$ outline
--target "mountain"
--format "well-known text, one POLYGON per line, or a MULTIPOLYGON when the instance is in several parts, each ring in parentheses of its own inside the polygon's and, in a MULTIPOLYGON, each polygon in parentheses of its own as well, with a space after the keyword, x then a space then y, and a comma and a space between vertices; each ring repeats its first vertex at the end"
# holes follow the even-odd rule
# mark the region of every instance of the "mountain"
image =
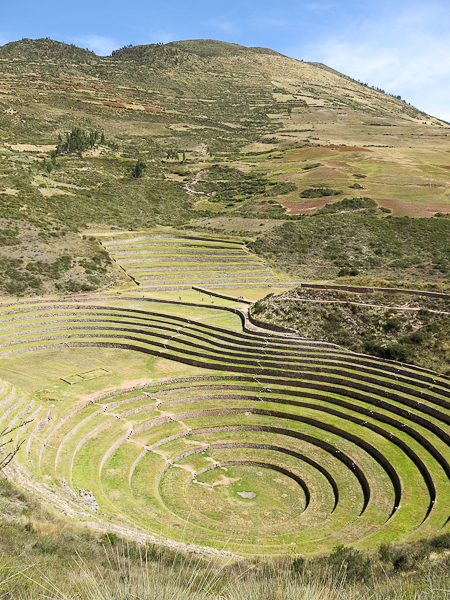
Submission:
MULTIPOLYGON (((0 46, 0 228, 17 233, 3 238, 22 240, 15 254, 8 250, 8 256, 19 261, 12 271, 14 282, 22 272, 27 286, 26 265, 40 257, 40 240, 53 248, 46 260, 52 264, 62 256, 97 255, 97 249, 81 247, 76 233, 93 227, 144 228, 166 226, 184 227, 236 234, 253 240, 263 231, 316 212, 330 202, 341 201, 347 196, 371 197, 385 216, 428 217, 449 212, 450 164, 448 157, 448 123, 425 114, 401 99, 358 82, 322 64, 293 59, 266 48, 252 48, 211 40, 193 40, 120 48, 107 57, 96 56, 93 52, 48 39, 24 40, 0 46), (146 163, 145 176, 138 179, 132 176, 137 159, 146 163), (61 152, 70 131, 82 145, 61 152), (71 243, 50 245, 63 233, 71 243), (33 240, 34 252, 28 251, 27 239, 33 240), (50 153, 58 147, 58 155, 52 159, 50 153)), ((117 276, 106 278, 97 268, 95 284, 83 283, 88 287, 110 284, 117 276)), ((282 258, 276 261, 279 268, 290 263, 282 258)), ((11 263, 4 263, 3 272, 7 273, 11 263)))
MULTIPOLYGON (((443 499, 450 481, 446 410, 450 386, 450 125, 381 90, 376 90, 322 64, 293 59, 273 51, 204 39, 122 48, 105 57, 56 41, 26 39, 0 47, 0 431, 0 469, 16 455, 5 474, 50 508, 28 508, 22 495, 0 477, 1 562, 0 587, 10 597, 31 597, 30 581, 41 585, 43 572, 61 597, 83 590, 80 574, 67 578, 68 549, 77 535, 77 550, 96 564, 103 543, 120 556, 119 537, 140 539, 136 559, 146 552, 146 569, 191 565, 184 597, 211 597, 211 591, 233 598, 221 581, 242 583, 252 566, 266 593, 259 554, 285 557, 282 576, 271 567, 263 571, 288 584, 272 597, 299 597, 304 573, 335 576, 341 591, 343 566, 349 587, 378 577, 398 594, 398 581, 435 580, 429 561, 450 546, 448 506, 443 499), (246 555, 248 559, 210 579, 212 561, 185 561, 184 549, 197 552, 193 544, 207 546, 207 553, 231 560, 230 551, 246 555), (36 552, 40 574, 26 573, 27 596, 18 591, 25 547, 36 552), (168 541, 181 562, 159 552, 168 541), (306 557, 321 554, 316 564, 306 557)), ((134 594, 125 573, 103 595, 134 594)), ((160 597, 162 591, 141 587, 140 597, 160 597)), ((102 582, 108 582, 112 563, 103 559, 102 582)))
POLYGON ((93 52, 82 49, 72 44, 70 45, 47 38, 35 40, 25 38, 17 42, 11 42, 4 45, 0 49, 0 54, 2 58, 18 61, 24 60, 29 61, 56 60, 62 60, 64 59, 76 62, 87 62, 92 60, 93 52))

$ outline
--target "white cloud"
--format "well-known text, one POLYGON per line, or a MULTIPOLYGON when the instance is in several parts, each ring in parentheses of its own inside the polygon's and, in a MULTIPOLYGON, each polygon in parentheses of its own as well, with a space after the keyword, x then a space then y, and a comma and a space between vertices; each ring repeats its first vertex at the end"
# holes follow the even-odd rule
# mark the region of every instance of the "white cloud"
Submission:
POLYGON ((81 47, 86 48, 93 51, 98 55, 105 56, 110 55, 112 51, 118 48, 119 44, 112 38, 95 35, 87 35, 89 36, 70 38, 69 41, 81 47))
POLYGON ((388 92, 401 95, 404 99, 417 107, 433 115, 450 121, 450 40, 446 33, 445 21, 448 19, 436 5, 432 11, 428 6, 426 12, 419 10, 417 6, 412 6, 410 10, 401 12, 393 17, 385 15, 377 22, 365 20, 352 24, 343 34, 327 36, 308 46, 291 50, 291 55, 307 60, 321 62, 356 79, 381 88, 388 92))
POLYGON ((236 24, 236 23, 230 20, 223 20, 217 19, 219 20, 210 20, 206 22, 202 23, 202 24, 220 31, 227 33, 236 33, 240 28, 236 24))

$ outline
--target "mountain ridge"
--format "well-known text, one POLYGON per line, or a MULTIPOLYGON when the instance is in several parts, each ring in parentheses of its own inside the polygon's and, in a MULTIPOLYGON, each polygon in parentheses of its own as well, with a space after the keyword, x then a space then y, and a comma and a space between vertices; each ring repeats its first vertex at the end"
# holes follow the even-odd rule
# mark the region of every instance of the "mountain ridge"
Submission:
MULTIPOLYGON (((92 281, 79 280, 84 287, 111 285, 117 275, 106 276, 104 262, 97 248, 77 242, 76 232, 105 226, 121 228, 186 227, 253 238, 282 223, 312 215, 327 204, 358 195, 371 198, 379 208, 376 216, 429 216, 448 213, 450 186, 447 125, 396 98, 362 84, 320 63, 303 62, 266 49, 245 47, 212 40, 190 40, 123 48, 107 58, 59 41, 26 39, 0 47, 0 228, 20 232, 4 238, 13 243, 4 252, 15 264, 4 262, 11 290, 22 276, 24 286, 35 283, 33 272, 61 274, 69 256, 86 258, 92 281), (64 232, 66 243, 55 242, 54 251, 46 253, 39 244, 48 244, 64 232), (71 135, 84 140, 81 146, 68 151, 64 141, 71 135), (133 177, 138 159, 146 165, 144 177, 133 177), (35 264, 39 255, 46 255, 46 265, 35 264)), ((68 280, 83 272, 76 258, 63 276, 68 280)), ((336 273, 340 268, 327 262, 326 273, 336 273)), ((288 259, 276 262, 289 268, 288 259)))

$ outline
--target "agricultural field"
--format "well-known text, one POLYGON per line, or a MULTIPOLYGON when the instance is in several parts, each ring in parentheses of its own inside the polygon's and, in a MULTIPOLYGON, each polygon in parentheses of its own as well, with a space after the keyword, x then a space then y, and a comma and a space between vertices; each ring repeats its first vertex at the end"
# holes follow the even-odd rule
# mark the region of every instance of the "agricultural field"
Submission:
POLYGON ((7 476, 50 510, 95 532, 146 543, 230 557, 322 556, 343 545, 371 553, 385 544, 414 544, 450 533, 450 356, 448 347, 450 268, 450 126, 401 100, 318 64, 294 60, 272 51, 202 40, 123 48, 108 58, 50 40, 24 40, 0 47, 0 461, 7 476), (303 284, 410 288, 400 299, 382 292, 305 291, 303 284), (413 291, 440 291, 439 299, 414 295, 413 291))
POLYGON ((139 291, 148 292, 177 289, 189 289, 193 286, 212 288, 236 288, 254 286, 269 287, 273 285, 282 287, 290 287, 296 283, 292 280, 278 277, 264 262, 246 248, 240 240, 197 236, 177 233, 151 232, 144 231, 133 235, 125 232, 99 238, 103 247, 113 259, 139 287, 139 291))
POLYGON ((26 439, 8 473, 65 513, 124 534, 147 534, 153 540, 169 539, 244 554, 283 554, 290 547, 303 554, 324 553, 340 542, 370 549, 385 541, 412 540, 446 531, 449 515, 445 497, 450 488, 449 441, 447 432, 449 381, 445 376, 409 365, 354 354, 335 345, 262 330, 248 323, 238 307, 189 305, 123 297, 2 304, 0 315, 0 375, 16 385, 4 384, 0 417, 7 428, 24 423, 15 436, 26 439), (125 352, 122 373, 117 358, 125 352), (23 394, 15 391, 18 383, 27 391, 23 394))

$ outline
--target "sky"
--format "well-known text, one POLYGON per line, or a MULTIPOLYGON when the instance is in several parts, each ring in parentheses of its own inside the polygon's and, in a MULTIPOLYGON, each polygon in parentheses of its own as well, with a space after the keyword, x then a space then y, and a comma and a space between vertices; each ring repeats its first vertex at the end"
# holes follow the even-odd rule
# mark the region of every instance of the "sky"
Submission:
POLYGON ((21 39, 46 37, 87 48, 101 55, 108 55, 115 49, 130 44, 136 45, 190 39, 214 39, 250 46, 267 47, 294 58, 323 63, 356 79, 402 97, 408 102, 434 116, 450 121, 450 0, 290 0, 229 0, 222 2, 211 0, 135 0, 130 4, 121 0, 75 0, 71 2, 50 0, 43 3, 32 0, 0 0, 0 45, 21 39))

